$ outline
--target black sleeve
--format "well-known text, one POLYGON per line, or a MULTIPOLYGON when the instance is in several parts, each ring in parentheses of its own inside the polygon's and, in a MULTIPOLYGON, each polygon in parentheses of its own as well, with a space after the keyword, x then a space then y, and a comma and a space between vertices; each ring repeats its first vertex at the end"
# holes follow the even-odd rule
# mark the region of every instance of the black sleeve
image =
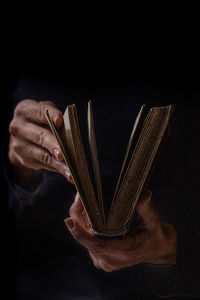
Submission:
POLYGON ((12 172, 10 166, 10 164, 8 158, 8 138, 7 140, 4 144, 1 151, 1 157, 4 175, 5 176, 8 188, 8 209, 11 210, 16 206, 23 206, 27 201, 30 203, 32 198, 36 197, 37 195, 41 193, 42 186, 43 182, 43 171, 37 171, 32 177, 29 183, 26 187, 26 189, 23 188, 18 185, 13 181, 12 176, 12 172))
POLYGON ((168 265, 159 265, 145 264, 144 266, 145 272, 151 287, 154 293, 158 296, 162 298, 171 297, 200 297, 200 261, 199 257, 200 249, 200 229, 197 224, 197 228, 190 228, 184 225, 176 225, 178 240, 177 262, 176 266, 168 265))

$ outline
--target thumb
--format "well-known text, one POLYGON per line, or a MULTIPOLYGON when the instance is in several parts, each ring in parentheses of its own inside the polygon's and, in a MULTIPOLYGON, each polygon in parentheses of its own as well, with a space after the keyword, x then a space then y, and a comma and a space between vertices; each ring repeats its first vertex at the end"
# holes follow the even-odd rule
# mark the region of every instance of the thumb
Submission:
POLYGON ((136 207, 136 211, 138 215, 139 219, 146 229, 150 230, 154 230, 157 227, 160 220, 158 211, 157 210, 153 205, 151 201, 152 196, 152 192, 150 190, 146 189, 144 189, 141 194, 140 197, 139 201, 136 207))
POLYGON ((83 226, 75 219, 73 219, 70 217, 71 218, 66 218, 64 221, 68 229, 76 241, 77 241, 82 245, 88 249, 92 248, 93 245, 96 239, 94 233, 83 226))

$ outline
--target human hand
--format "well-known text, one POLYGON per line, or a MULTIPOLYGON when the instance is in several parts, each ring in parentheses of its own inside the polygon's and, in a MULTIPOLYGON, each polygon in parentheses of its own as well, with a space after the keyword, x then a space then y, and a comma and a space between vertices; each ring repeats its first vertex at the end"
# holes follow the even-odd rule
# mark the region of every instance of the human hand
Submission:
POLYGON ((46 101, 37 102, 29 99, 20 102, 15 108, 14 115, 9 127, 10 139, 8 157, 13 169, 15 180, 20 185, 26 185, 34 173, 36 171, 43 169, 63 174, 70 182, 72 179, 68 167, 64 162, 62 153, 56 139, 50 130, 45 115, 45 110, 48 109, 50 117, 55 125, 57 127, 61 127, 63 123, 63 117, 61 113, 52 102, 46 101))
POLYGON ((90 228, 87 216, 83 207, 79 194, 76 195, 75 200, 70 209, 70 218, 65 218, 65 223, 75 240, 76 240, 87 249, 93 262, 96 267, 105 271, 110 272, 135 265, 144 262, 155 264, 176 264, 176 252, 177 242, 176 231, 173 225, 161 221, 157 210, 153 206, 151 202, 151 191, 147 190, 143 190, 142 194, 136 207, 137 216, 132 228, 126 236, 117 238, 107 239, 95 236, 90 228))

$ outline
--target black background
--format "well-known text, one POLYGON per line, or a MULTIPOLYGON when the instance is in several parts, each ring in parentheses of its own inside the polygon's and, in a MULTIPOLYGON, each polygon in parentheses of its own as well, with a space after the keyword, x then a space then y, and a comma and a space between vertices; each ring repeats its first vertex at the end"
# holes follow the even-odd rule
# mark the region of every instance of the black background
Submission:
MULTIPOLYGON (((59 53, 52 60, 52 56, 44 58, 45 56, 40 57, 34 56, 32 51, 32 55, 28 55, 21 59, 21 56, 17 57, 8 57, 4 79, 1 103, 1 113, 0 124, 1 128, 0 143, 3 144, 8 136, 8 127, 12 115, 13 101, 11 96, 12 92, 15 88, 15 82, 19 75, 28 73, 40 75, 53 76, 57 82, 63 76, 75 82, 93 82, 102 81, 108 84, 116 84, 119 82, 126 82, 136 80, 146 81, 162 90, 162 87, 168 85, 171 91, 174 91, 174 96, 178 93, 177 105, 186 107, 188 104, 188 120, 184 121, 189 121, 191 117, 196 119, 197 126, 199 126, 200 112, 200 80, 198 62, 197 60, 186 62, 180 58, 178 65, 176 59, 158 59, 155 65, 155 60, 151 61, 148 56, 148 63, 144 60, 138 59, 136 56, 129 60, 124 53, 119 62, 118 57, 109 55, 105 60, 98 56, 91 59, 87 59, 83 56, 76 55, 72 58, 69 53, 66 58, 60 58, 59 53)), ((12 222, 7 211, 7 188, 1 167, 0 179, 1 187, 1 200, 3 204, 2 232, 2 236, 5 236, 5 242, 3 242, 4 253, 2 257, 7 261, 5 268, 1 271, 8 274, 8 284, 12 287, 14 280, 14 273, 15 257, 12 251, 12 245, 6 246, 7 242, 7 238, 12 230, 12 222)), ((200 127, 195 129, 196 143, 199 144, 199 138, 198 134, 200 127)), ((12 288, 9 293, 12 295, 12 288)), ((6 288, 7 295, 9 290, 6 288)))

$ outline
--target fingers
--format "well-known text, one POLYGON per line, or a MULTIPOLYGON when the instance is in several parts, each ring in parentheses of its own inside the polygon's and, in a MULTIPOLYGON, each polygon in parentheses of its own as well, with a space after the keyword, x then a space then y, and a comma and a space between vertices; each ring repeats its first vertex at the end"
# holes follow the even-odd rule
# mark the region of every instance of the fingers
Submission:
POLYGON ((75 197, 75 201, 74 202, 70 208, 69 212, 70 216, 72 219, 76 219, 88 229, 90 229, 90 226, 88 218, 82 203, 81 198, 78 192, 75 197))
POLYGON ((89 250, 93 248, 96 242, 96 238, 93 232, 85 227, 81 222, 74 218, 72 220, 71 216, 70 218, 66 218, 64 221, 68 229, 71 233, 75 240, 78 241, 78 242, 89 250))
POLYGON ((65 223, 72 235, 74 239, 87 249, 93 262, 96 267, 104 270, 105 271, 110 272, 114 270, 119 268, 120 267, 113 266, 112 261, 113 260, 111 256, 113 255, 107 255, 107 250, 104 245, 104 240, 96 237, 95 236, 91 231, 85 229, 76 219, 68 218, 66 220, 65 218, 65 223))
POLYGON ((123 267, 129 266, 132 261, 133 260, 129 260, 129 255, 133 256, 132 250, 130 252, 130 246, 131 248, 133 243, 130 236, 125 237, 127 238, 109 240, 98 237, 97 238, 94 234, 90 229, 86 227, 83 221, 82 216, 83 207, 79 202, 80 197, 76 195, 76 199, 70 210, 71 217, 64 220, 67 227, 70 232, 75 240, 87 249, 94 264, 98 268, 103 270, 107 272, 111 272, 119 269, 123 267))
POLYGON ((66 225, 70 231, 75 240, 76 240, 85 247, 89 250, 92 250, 95 246, 102 239, 98 239, 94 234, 91 229, 89 225, 88 217, 87 216, 80 197, 79 193, 77 193, 75 199, 75 200, 71 207, 69 212, 70 216, 70 218, 66 218, 64 221, 66 225))
POLYGON ((87 249, 93 262, 96 267, 105 271, 110 272, 121 269, 121 268, 136 264, 138 261, 135 251, 136 247, 132 237, 128 235, 126 237, 113 239, 106 239, 95 236, 91 229, 86 226, 84 221, 84 217, 86 214, 83 205, 82 206, 80 195, 77 193, 75 200, 73 204, 70 209, 70 218, 67 218, 64 220, 67 227, 70 232, 75 240, 87 249))
POLYGON ((158 215, 151 202, 151 191, 146 190, 145 189, 141 195, 140 200, 137 206, 137 213, 145 223, 148 230, 144 230, 143 235, 135 233, 135 235, 127 234, 125 237, 113 239, 105 239, 95 236, 93 232, 84 225, 83 216, 84 209, 79 194, 77 194, 74 202, 70 210, 70 218, 65 219, 65 223, 75 240, 87 249, 94 264, 98 268, 107 272, 111 272, 119 269, 137 264, 148 260, 151 262, 152 256, 156 251, 156 247, 158 247, 157 235, 153 232, 149 231, 156 225, 159 225, 157 220, 158 215), (154 239, 155 241, 155 248, 154 245, 154 239), (151 246, 149 243, 151 240, 151 246))
POLYGON ((56 139, 52 133, 47 127, 48 123, 45 114, 45 110, 48 109, 50 117, 56 126, 61 126, 63 121, 62 114, 52 102, 46 101, 37 102, 33 100, 24 100, 18 104, 15 110, 14 117, 9 127, 9 131, 11 135, 10 144, 10 153, 14 155, 9 155, 9 159, 16 162, 22 162, 23 166, 30 168, 30 164, 35 171, 41 165, 43 169, 52 170, 64 174, 71 183, 73 183, 68 167, 64 163, 60 164, 58 161, 63 161, 63 155, 56 139))
MULTIPOLYGON (((14 156, 18 159, 19 163, 23 166, 34 170, 45 169, 63 174, 68 180, 70 175, 69 170, 65 163, 57 160, 54 156, 52 156, 50 152, 45 150, 42 148, 34 144, 21 139, 15 137, 11 137, 10 142, 10 152, 14 151, 15 155, 14 156)), ((9 154, 12 155, 12 153, 9 154)))
POLYGON ((27 122, 25 127, 23 122, 20 120, 13 120, 10 125, 10 130, 14 136, 16 136, 19 138, 24 139, 41 147, 47 150, 59 160, 63 160, 63 156, 57 141, 55 137, 51 132, 51 131, 43 127, 39 126, 36 124, 28 122, 27 122))
POLYGON ((22 185, 30 179, 34 170, 44 169, 56 172, 65 175, 70 182, 73 183, 68 167, 65 164, 63 160, 63 155, 57 142, 55 137, 51 132, 48 126, 48 122, 46 118, 45 111, 48 110, 50 118, 54 122, 55 126, 60 127, 63 123, 63 117, 61 113, 51 101, 44 101, 38 102, 29 99, 22 101, 16 106, 13 119, 10 124, 9 129, 10 135, 9 152, 8 156, 10 161, 14 168, 13 169, 17 179, 20 183, 22 185), (25 171, 18 171, 23 170, 25 171))
MULTIPOLYGON (((74 202, 70 208, 69 212, 70 216, 69 221, 66 218, 66 225, 68 225, 68 221, 70 223, 69 226, 73 223, 73 226, 77 228, 73 230, 75 231, 74 232, 80 227, 82 228, 81 231, 84 235, 86 237, 88 231, 90 233, 92 232, 92 237, 93 242, 94 242, 104 248, 104 252, 107 247, 112 247, 115 253, 118 254, 118 250, 125 245, 124 244, 124 243, 126 239, 126 244, 130 242, 128 235, 125 240, 125 238, 112 239, 112 240, 101 238, 94 235, 90 228, 88 218, 82 203, 81 200, 79 193, 77 193, 74 202), (94 240, 93 237, 94 237, 96 238, 94 240)), ((91 235, 89 234, 87 237, 91 239, 91 235)), ((86 244, 88 249, 88 244, 84 242, 84 246, 86 244)))
POLYGON ((15 115, 17 116, 21 116, 26 119, 33 122, 43 124, 48 124, 48 123, 45 116, 45 112, 48 108, 49 115, 51 119, 58 128, 62 125, 63 121, 62 113, 59 111, 53 103, 49 101, 45 101, 37 102, 33 100, 25 100, 20 102, 17 106, 15 110, 15 115))

